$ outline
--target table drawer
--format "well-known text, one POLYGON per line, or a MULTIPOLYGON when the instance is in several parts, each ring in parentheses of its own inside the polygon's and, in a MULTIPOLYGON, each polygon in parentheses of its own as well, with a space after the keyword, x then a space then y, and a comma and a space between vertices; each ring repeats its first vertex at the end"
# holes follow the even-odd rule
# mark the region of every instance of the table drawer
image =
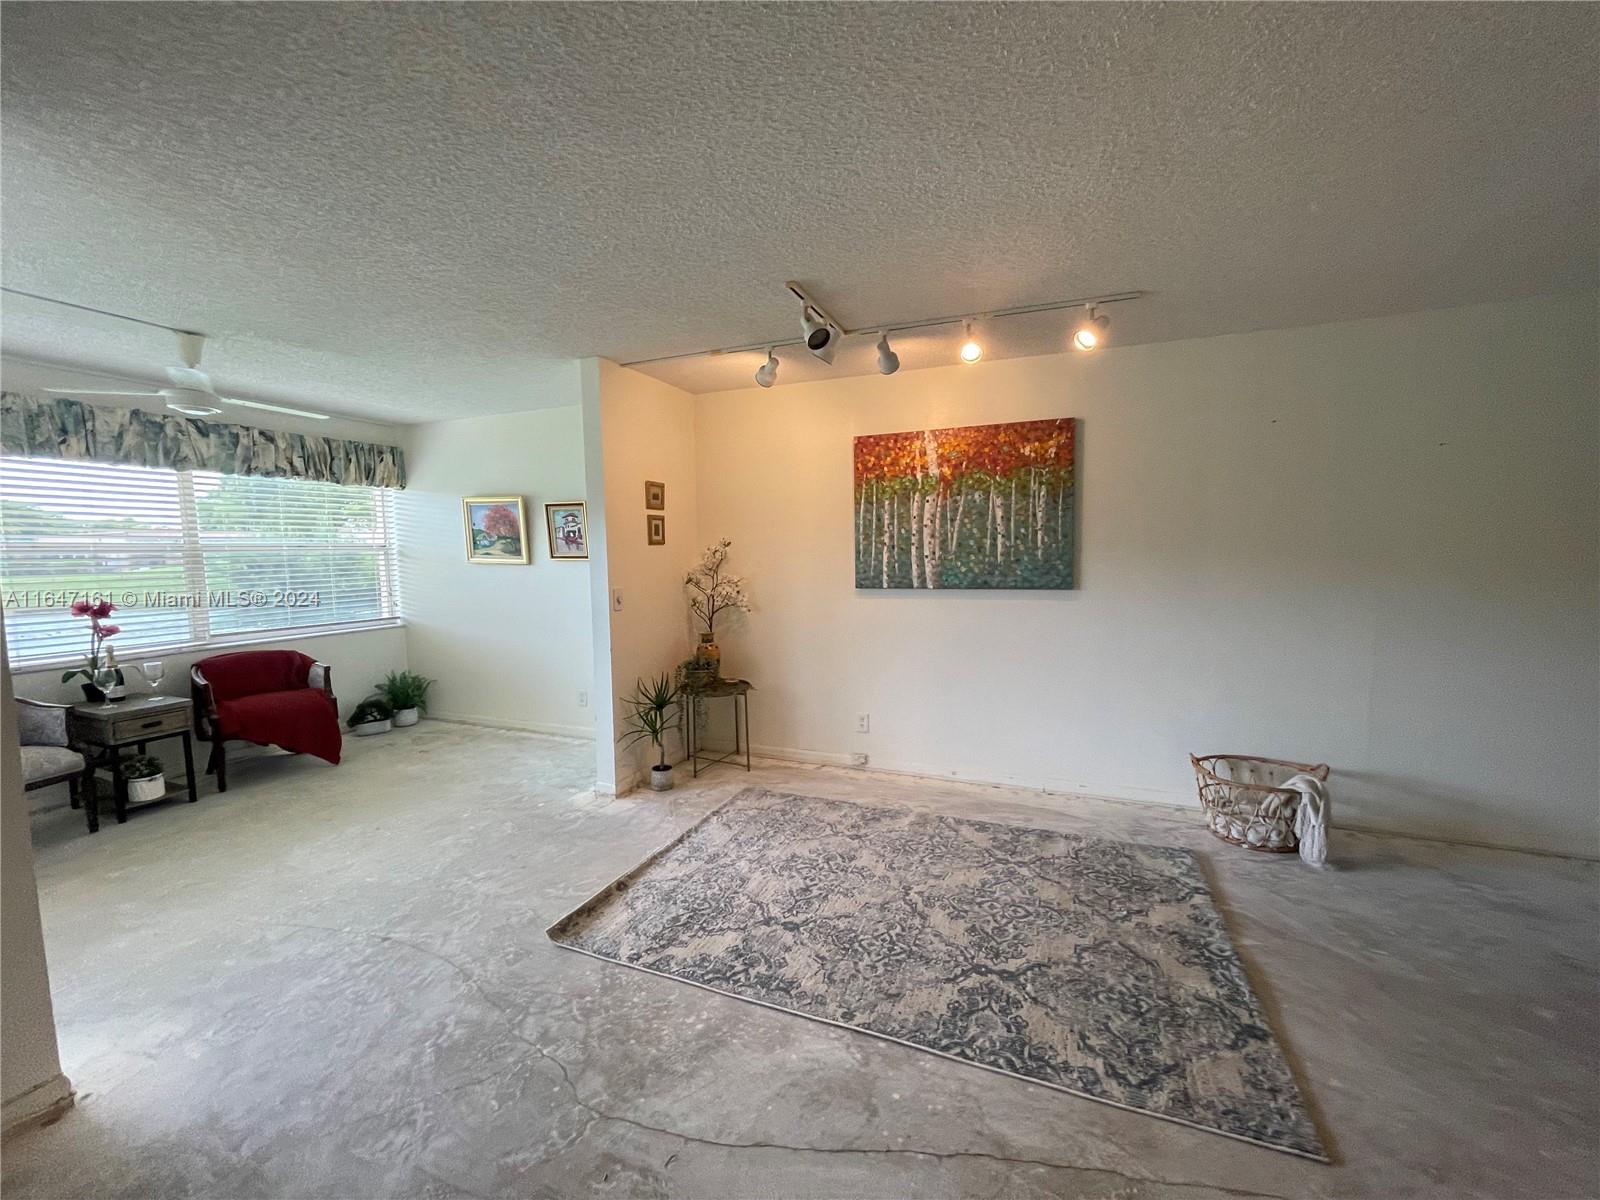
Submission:
POLYGON ((115 719, 110 725, 111 739, 117 744, 185 730, 189 725, 191 711, 187 708, 175 708, 164 712, 138 715, 115 719))

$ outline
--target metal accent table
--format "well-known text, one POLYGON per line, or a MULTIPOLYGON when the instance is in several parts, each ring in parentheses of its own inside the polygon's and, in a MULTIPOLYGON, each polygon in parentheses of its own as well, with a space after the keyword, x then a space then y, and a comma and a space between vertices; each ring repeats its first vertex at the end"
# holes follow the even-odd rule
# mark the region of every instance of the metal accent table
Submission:
POLYGON ((751 768, 748 711, 748 694, 753 686, 747 679, 718 679, 709 684, 685 692, 685 705, 687 710, 688 754, 692 767, 692 775, 697 778, 703 763, 707 767, 721 763, 739 765, 742 749, 743 767, 748 772, 751 768), (696 709, 698 700, 728 697, 733 699, 735 746, 732 752, 718 756, 703 755, 700 748, 696 709), (744 733, 741 740, 741 717, 744 733))
MULTIPOLYGON (((185 698, 155 695, 130 699, 110 704, 87 702, 72 705, 69 716, 72 738, 89 752, 92 782, 94 770, 103 767, 112 772, 115 815, 119 824, 127 821, 127 784, 122 774, 120 750, 133 745, 142 754, 148 743, 180 736, 183 744, 187 790, 190 804, 198 799, 191 736, 191 702, 185 698)), ((98 789, 90 784, 83 799, 90 833, 98 832, 98 789)))

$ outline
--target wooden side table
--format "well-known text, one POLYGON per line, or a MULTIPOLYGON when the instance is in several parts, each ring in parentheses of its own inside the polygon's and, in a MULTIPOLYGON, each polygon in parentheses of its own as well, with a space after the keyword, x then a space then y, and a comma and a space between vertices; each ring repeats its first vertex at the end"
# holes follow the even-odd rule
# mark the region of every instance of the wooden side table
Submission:
POLYGON ((92 768, 104 767, 112 772, 115 813, 118 823, 127 822, 127 784, 122 775, 122 749, 133 746, 142 754, 149 743, 176 737, 182 738, 189 803, 198 800, 191 736, 191 702, 184 697, 146 696, 109 704, 86 702, 73 705, 70 714, 72 739, 85 747, 91 762, 91 784, 84 799, 90 833, 99 830, 97 788, 92 785, 92 768))
POLYGON ((723 763, 738 765, 742 750, 743 768, 748 772, 751 768, 748 710, 748 694, 754 686, 746 679, 718 679, 709 684, 685 691, 685 703, 687 711, 688 749, 693 777, 697 777, 702 765, 708 766, 723 763), (732 752, 718 756, 702 755, 699 743, 699 730, 697 724, 697 703, 700 699, 729 697, 733 699, 735 746, 732 752), (743 729, 741 739, 741 718, 743 729))

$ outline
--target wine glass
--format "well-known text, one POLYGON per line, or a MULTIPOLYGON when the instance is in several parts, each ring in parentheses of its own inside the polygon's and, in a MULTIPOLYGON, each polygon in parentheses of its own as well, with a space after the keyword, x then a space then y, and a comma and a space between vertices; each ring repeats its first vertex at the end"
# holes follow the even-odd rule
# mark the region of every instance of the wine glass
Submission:
POLYGON ((152 692, 157 694, 164 677, 164 662, 159 660, 142 663, 140 670, 152 692))
POLYGON ((107 708, 112 706, 110 691, 117 683, 117 672, 115 667, 110 667, 102 664, 96 666, 93 675, 93 683, 102 693, 102 707, 107 708))

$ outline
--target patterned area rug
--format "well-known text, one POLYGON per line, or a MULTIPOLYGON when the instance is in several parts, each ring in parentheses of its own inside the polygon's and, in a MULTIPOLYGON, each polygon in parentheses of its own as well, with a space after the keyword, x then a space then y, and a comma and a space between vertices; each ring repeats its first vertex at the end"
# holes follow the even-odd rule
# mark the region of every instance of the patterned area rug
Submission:
POLYGON ((833 1023, 1108 1103, 1326 1162, 1321 1144, 1190 851, 1080 837, 1036 829, 747 789, 548 930, 562 946, 811 1018, 833 1023))

